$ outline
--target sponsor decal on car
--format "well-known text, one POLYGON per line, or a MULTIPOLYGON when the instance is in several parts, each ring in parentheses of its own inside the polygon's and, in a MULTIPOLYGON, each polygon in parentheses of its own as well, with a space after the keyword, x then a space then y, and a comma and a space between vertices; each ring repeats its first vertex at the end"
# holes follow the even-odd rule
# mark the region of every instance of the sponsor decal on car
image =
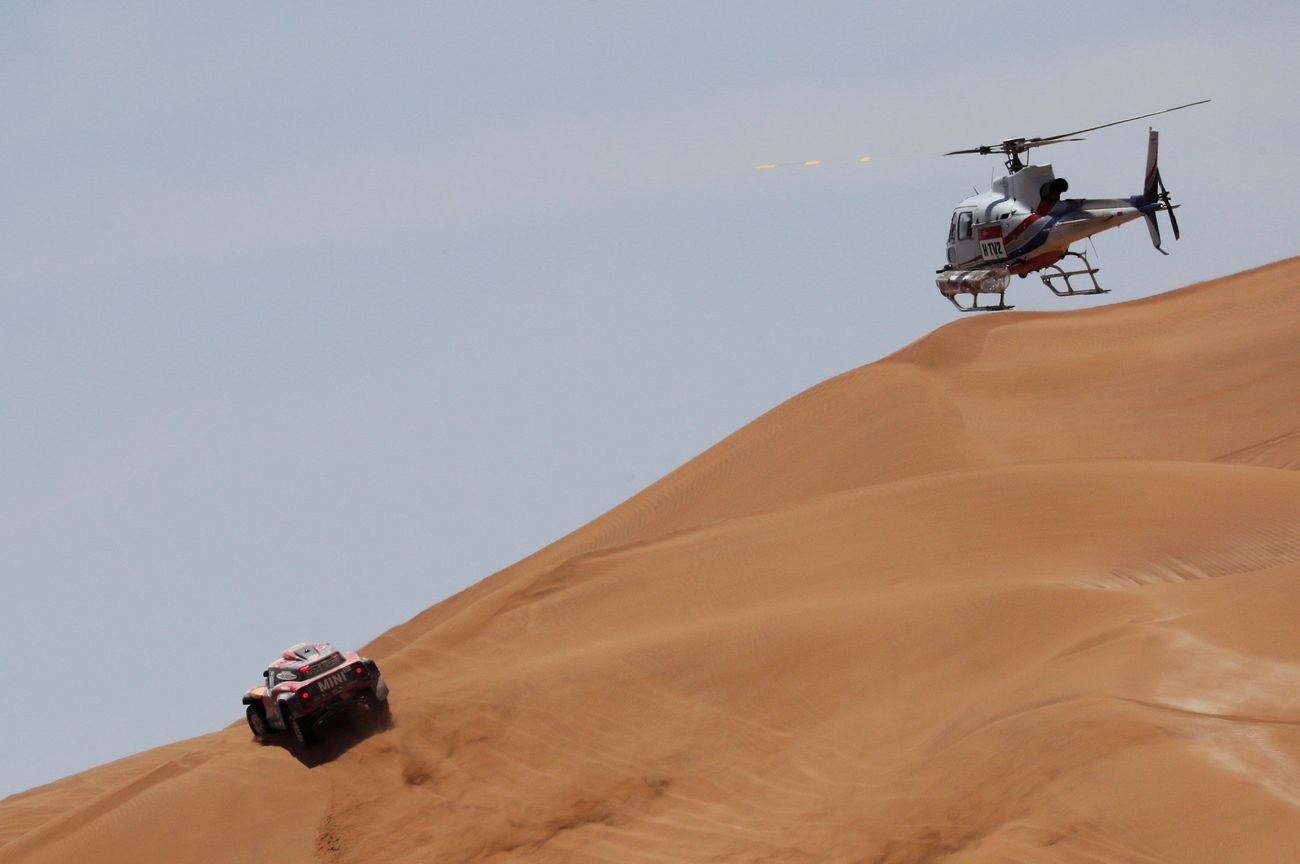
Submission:
POLYGON ((336 672, 321 680, 318 685, 321 693, 335 688, 346 682, 347 678, 345 672, 336 672))

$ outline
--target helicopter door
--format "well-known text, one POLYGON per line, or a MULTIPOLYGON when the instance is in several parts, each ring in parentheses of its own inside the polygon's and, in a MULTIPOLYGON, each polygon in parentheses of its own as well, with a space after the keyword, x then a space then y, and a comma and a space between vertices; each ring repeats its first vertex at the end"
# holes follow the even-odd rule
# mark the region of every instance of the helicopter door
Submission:
POLYGON ((950 226, 948 249, 948 261, 955 266, 967 266, 981 258, 980 251, 973 232, 974 214, 973 209, 959 209, 954 212, 950 226))

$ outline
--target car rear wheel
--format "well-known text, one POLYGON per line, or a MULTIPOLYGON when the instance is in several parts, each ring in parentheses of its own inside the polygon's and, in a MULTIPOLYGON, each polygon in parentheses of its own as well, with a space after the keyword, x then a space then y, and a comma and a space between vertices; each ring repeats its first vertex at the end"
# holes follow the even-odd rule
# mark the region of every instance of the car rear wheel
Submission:
POLYGON ((367 694, 367 701, 373 704, 387 703, 389 692, 388 685, 382 676, 378 676, 376 681, 367 694))
POLYGON ((386 717, 389 713, 389 705, 386 692, 380 694, 377 690, 372 688, 366 695, 364 700, 373 714, 380 717, 386 717))
POLYGON ((248 724, 253 735, 258 738, 266 737, 270 732, 264 711, 260 705, 249 705, 246 713, 248 724))
POLYGON ((315 741, 314 729, 309 723, 301 718, 295 717, 290 717, 287 721, 287 727, 300 747, 306 749, 311 747, 315 741))

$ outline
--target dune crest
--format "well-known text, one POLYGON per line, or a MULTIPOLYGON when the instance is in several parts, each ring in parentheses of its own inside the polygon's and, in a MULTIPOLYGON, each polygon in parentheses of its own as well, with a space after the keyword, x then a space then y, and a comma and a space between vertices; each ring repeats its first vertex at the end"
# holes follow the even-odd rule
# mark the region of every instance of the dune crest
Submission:
POLYGON ((0 801, 0 862, 279 861, 832 862, 1275 862, 1293 859, 1300 831, 1300 485, 1300 258, 1146 299, 1070 313, 1004 313, 958 320, 883 360, 833 378, 787 401, 592 523, 386 633, 368 646, 393 684, 393 728, 358 734, 330 759, 306 766, 281 747, 255 745, 242 724, 104 766, 0 801))

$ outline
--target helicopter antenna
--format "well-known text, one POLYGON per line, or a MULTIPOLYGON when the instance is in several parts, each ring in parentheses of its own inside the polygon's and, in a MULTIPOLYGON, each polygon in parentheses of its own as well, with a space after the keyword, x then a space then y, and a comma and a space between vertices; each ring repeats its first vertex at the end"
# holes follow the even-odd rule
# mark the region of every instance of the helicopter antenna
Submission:
POLYGON ((1076 136, 1085 133, 1198 105, 1208 103, 1211 99, 1204 99, 1198 101, 1074 131, 1050 136, 1026 138, 1021 137, 1005 139, 999 143, 952 151, 942 155, 954 155, 969 154, 990 155, 997 152, 1003 153, 1006 157, 1004 164, 1010 173, 1018 172, 1026 166, 1019 156, 1032 149, 1046 145, 1085 140, 1076 136))

